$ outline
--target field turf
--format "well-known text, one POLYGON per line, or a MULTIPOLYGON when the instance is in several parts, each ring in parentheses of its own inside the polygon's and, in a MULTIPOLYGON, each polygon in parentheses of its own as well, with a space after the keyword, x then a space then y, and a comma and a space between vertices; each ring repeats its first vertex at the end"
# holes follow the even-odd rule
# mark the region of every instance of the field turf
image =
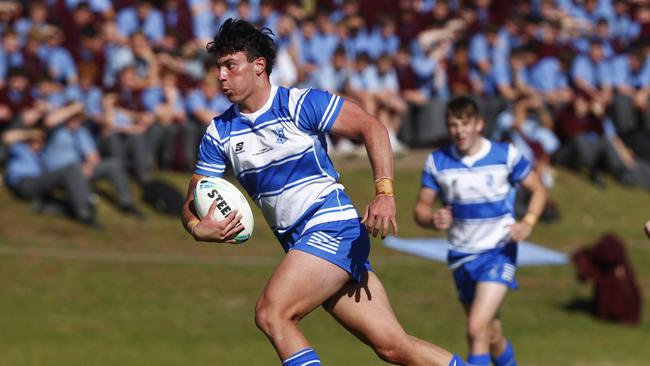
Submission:
MULTIPOLYGON (((279 365, 277 358, 266 338, 256 329, 253 320, 254 304, 272 270, 283 254, 256 207, 256 226, 253 239, 241 246, 195 243, 182 229, 178 218, 163 217, 146 208, 147 220, 141 221, 123 217, 104 197, 97 207, 104 230, 95 231, 58 216, 38 215, 0 186, 0 366, 47 366, 279 365)), ((578 306, 590 298, 591 285, 577 283, 572 266, 525 267, 517 272, 521 290, 508 294, 501 314, 505 329, 515 346, 520 366, 645 366, 650 364, 650 242, 642 233, 643 222, 650 218, 650 193, 624 188, 609 180, 607 189, 602 192, 574 173, 559 169, 556 186, 550 194, 561 210, 562 218, 557 223, 537 225, 531 241, 569 253, 592 242, 605 232, 615 232, 627 242, 629 255, 645 298, 643 324, 633 327, 598 321, 578 306)), ((397 316, 410 333, 465 355, 464 316, 455 298, 450 274, 445 266, 383 248, 380 240, 374 240, 371 259, 391 298, 397 316)), ((326 365, 383 365, 371 350, 351 336, 319 308, 300 324, 326 365)), ((417 228, 411 215, 425 153, 419 151, 395 163, 400 236, 407 237, 442 235, 417 228)), ((372 196, 372 177, 366 160, 335 162, 359 211, 372 196)), ((161 176, 184 190, 189 174, 167 173, 161 176)))

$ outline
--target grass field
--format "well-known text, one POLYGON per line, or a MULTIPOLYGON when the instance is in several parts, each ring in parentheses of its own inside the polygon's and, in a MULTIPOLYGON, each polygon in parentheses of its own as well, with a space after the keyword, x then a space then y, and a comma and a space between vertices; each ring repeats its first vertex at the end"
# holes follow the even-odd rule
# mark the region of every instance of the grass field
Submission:
MULTIPOLYGON (((241 246, 198 244, 183 232, 178 218, 163 217, 148 210, 145 222, 125 218, 105 200, 100 201, 99 214, 105 230, 98 232, 80 226, 64 218, 36 215, 0 187, 0 366, 65 365, 157 366, 170 365, 279 365, 268 340, 254 327, 253 316, 254 302, 283 253, 255 208, 257 226, 252 240, 241 246)), ((559 205, 563 218, 554 224, 539 224, 530 240, 568 253, 597 239, 603 232, 612 231, 624 238, 645 298, 643 323, 636 328, 597 321, 584 312, 566 310, 566 304, 590 297, 591 287, 577 283, 571 266, 522 268, 517 272, 521 290, 509 294, 503 308, 503 321, 522 366, 562 365, 583 366, 645 366, 650 364, 650 241, 644 238, 641 227, 650 214, 650 193, 625 189, 610 181, 606 191, 600 191, 572 173, 560 170, 552 197, 559 205)), ((387 289, 398 317, 409 332, 465 355, 464 319, 452 286, 450 274, 444 265, 408 256, 383 248, 380 241, 375 239, 371 259, 387 289)), ((382 365, 370 350, 347 333, 320 308, 303 321, 301 326, 327 365, 382 365)), ((424 155, 420 152, 397 162, 396 182, 401 237, 415 237, 435 235, 414 226, 411 215, 424 155)), ((364 161, 344 162, 336 163, 359 210, 373 195, 371 173, 364 161)), ((184 190, 189 174, 169 174, 163 176, 184 190)))

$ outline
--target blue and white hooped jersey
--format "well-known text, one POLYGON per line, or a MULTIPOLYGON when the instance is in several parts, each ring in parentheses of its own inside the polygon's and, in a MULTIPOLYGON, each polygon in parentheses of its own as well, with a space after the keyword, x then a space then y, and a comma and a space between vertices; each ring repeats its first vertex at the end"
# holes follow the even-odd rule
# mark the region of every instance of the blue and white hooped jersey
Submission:
POLYGON ((321 223, 357 218, 358 214, 349 200, 337 200, 333 203, 323 204, 326 196, 336 190, 344 190, 343 186, 337 183, 339 176, 327 154, 325 135, 331 128, 339 113, 343 102, 342 98, 321 90, 288 88, 273 86, 268 102, 258 111, 252 114, 241 114, 236 105, 232 105, 227 111, 213 120, 201 141, 195 173, 207 176, 222 177, 228 164, 232 167, 236 177, 258 207, 273 230, 281 234, 305 220, 304 230, 321 223))
POLYGON ((504 245, 510 241, 508 226, 514 222, 514 202, 517 184, 524 180, 532 169, 531 165, 513 145, 492 142, 484 138, 480 151, 472 156, 461 157, 458 153, 454 144, 437 150, 430 154, 425 164, 422 177, 422 186, 432 189, 440 195, 445 206, 451 206, 453 222, 448 234, 451 250, 470 253, 483 251, 504 245))

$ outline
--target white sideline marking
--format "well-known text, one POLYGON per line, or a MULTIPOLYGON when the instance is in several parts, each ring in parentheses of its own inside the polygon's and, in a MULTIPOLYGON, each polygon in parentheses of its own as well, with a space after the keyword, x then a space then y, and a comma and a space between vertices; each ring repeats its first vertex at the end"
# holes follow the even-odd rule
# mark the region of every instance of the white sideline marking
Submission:
MULTIPOLYGON (((262 266, 275 266, 281 261, 282 256, 206 256, 175 254, 143 253, 79 249, 55 248, 51 247, 19 246, 0 244, 0 255, 9 255, 25 257, 35 257, 53 259, 90 261, 123 263, 160 264, 199 265, 262 266)), ((426 260, 399 255, 401 256, 371 256, 370 261, 374 264, 402 266, 407 265, 422 265, 426 260)))

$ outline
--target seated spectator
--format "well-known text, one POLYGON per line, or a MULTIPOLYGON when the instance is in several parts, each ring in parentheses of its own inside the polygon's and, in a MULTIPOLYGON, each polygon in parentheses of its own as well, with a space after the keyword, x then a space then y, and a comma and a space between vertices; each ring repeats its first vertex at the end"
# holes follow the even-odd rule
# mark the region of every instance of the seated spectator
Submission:
POLYGON ((573 91, 569 84, 568 74, 573 58, 572 52, 568 50, 563 50, 557 58, 551 56, 540 59, 530 70, 530 85, 543 100, 548 105, 555 111, 564 105, 572 101, 573 91))
POLYGON ((21 68, 16 68, 8 70, 8 78, 6 87, 0 91, 0 132, 11 127, 32 127, 42 118, 47 110, 45 104, 34 99, 31 92, 27 71, 21 68))
POLYGON ((550 164, 550 157, 560 148, 560 142, 553 131, 555 126, 550 114, 539 97, 531 97, 521 97, 514 103, 512 108, 501 113, 497 116, 496 125, 492 133, 492 138, 498 141, 509 140, 518 148, 527 159, 534 163, 534 167, 547 189, 554 186, 554 174, 550 164))
POLYGON ((164 21, 162 13, 156 8, 153 0, 141 0, 134 5, 118 10, 116 19, 118 30, 123 37, 129 37, 134 33, 138 31, 142 32, 147 39, 154 44, 161 43, 164 33, 164 21))
POLYGON ((184 98, 181 93, 178 83, 178 76, 170 70, 164 69, 160 76, 160 82, 144 90, 142 97, 145 110, 153 114, 155 121, 149 132, 149 142, 159 169, 169 169, 174 164, 180 167, 186 165, 186 161, 189 157, 181 153, 177 153, 179 145, 177 137, 187 135, 187 118, 184 98))
POLYGON ((109 181, 117 195, 116 200, 122 212, 142 217, 141 213, 135 206, 125 169, 117 158, 110 158, 102 159, 90 131, 83 126, 85 105, 80 102, 72 102, 53 111, 45 118, 44 125, 48 131, 48 135, 42 154, 42 161, 46 171, 53 171, 64 170, 71 166, 80 166, 84 177, 90 183, 101 181, 109 181))
POLYGON ((573 63, 571 71, 571 77, 576 89, 580 92, 586 93, 590 99, 607 106, 612 102, 612 78, 613 74, 610 63, 606 58, 601 44, 596 40, 592 40, 590 44, 589 53, 586 55, 580 55, 576 57, 573 63))
POLYGON ((148 132, 154 121, 154 114, 146 111, 142 102, 142 92, 144 85, 144 81, 138 78, 134 67, 127 67, 120 73, 117 86, 113 91, 104 95, 102 108, 105 112, 105 117, 100 133, 100 147, 104 154, 111 157, 117 157, 135 177, 138 183, 142 185, 149 183, 151 178, 153 155, 148 139, 148 132))
POLYGON ((69 206, 74 217, 82 223, 94 227, 98 227, 97 222, 90 203, 90 190, 80 164, 68 166, 62 169, 48 171, 43 167, 42 152, 44 140, 44 133, 37 129, 12 129, 5 132, 2 136, 2 141, 9 151, 9 157, 6 167, 6 185, 20 197, 39 205, 58 189, 63 189, 65 203, 69 206))
POLYGON ((41 60, 46 65, 49 76, 64 83, 70 84, 74 84, 78 82, 78 73, 76 65, 70 51, 63 46, 65 39, 65 35, 58 27, 52 26, 46 26, 43 31, 43 38, 46 42, 38 51, 41 60))
POLYGON ((428 100, 427 96, 423 93, 420 86, 420 82, 413 68, 412 59, 411 55, 407 46, 400 46, 394 58, 394 66, 400 90, 401 97, 408 103, 415 105, 424 105, 428 100))
POLYGON ((189 119, 188 124, 188 134, 184 142, 189 166, 192 167, 196 164, 196 152, 198 149, 199 143, 205 131, 215 117, 223 113, 231 104, 226 97, 222 94, 217 81, 213 73, 207 72, 198 87, 189 91, 186 99, 186 103, 189 119))
POLYGON ((559 114, 557 120, 557 130, 563 142, 563 151, 558 154, 558 162, 568 165, 577 170, 586 169, 592 182, 601 188, 605 187, 602 175, 603 170, 613 174, 616 178, 629 184, 633 183, 630 174, 623 161, 624 157, 620 156, 613 142, 616 137, 615 129, 610 120, 606 118, 604 106, 595 101, 590 101, 584 93, 578 93, 571 104, 567 105, 559 114))
POLYGON ((22 53, 17 33, 11 30, 9 30, 2 35, 2 47, 0 47, 0 89, 4 88, 6 81, 8 72, 10 68, 14 68, 22 66, 24 64, 25 60, 22 53))

